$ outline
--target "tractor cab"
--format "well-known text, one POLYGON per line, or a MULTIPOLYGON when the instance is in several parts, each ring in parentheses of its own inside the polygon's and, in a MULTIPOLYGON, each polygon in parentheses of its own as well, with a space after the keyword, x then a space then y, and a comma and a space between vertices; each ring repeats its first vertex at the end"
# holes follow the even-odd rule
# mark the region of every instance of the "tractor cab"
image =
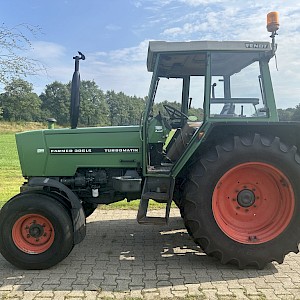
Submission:
POLYGON ((171 174, 183 156, 188 155, 188 150, 195 136, 199 137, 199 133, 209 124, 217 122, 237 122, 242 121, 253 122, 278 121, 268 64, 275 52, 274 46, 268 42, 226 41, 221 42, 209 41, 181 42, 171 42, 155 41, 149 43, 147 65, 148 71, 153 73, 146 109, 143 118, 144 171, 145 175, 158 174, 171 174))

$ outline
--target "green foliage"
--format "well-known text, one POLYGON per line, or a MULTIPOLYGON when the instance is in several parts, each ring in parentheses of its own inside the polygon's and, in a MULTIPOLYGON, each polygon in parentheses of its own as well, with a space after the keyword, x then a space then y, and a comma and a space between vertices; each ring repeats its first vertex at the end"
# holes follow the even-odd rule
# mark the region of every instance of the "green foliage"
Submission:
POLYGON ((295 108, 279 109, 277 110, 280 122, 281 121, 300 121, 300 104, 298 104, 295 108))
POLYGON ((0 105, 3 109, 3 119, 10 121, 21 121, 19 120, 28 121, 36 121, 40 120, 40 112, 41 101, 37 94, 33 93, 33 88, 31 84, 24 80, 20 79, 13 79, 5 88, 5 92, 0 95, 0 105))
POLYGON ((139 124, 140 118, 145 106, 145 99, 134 96, 133 97, 125 95, 123 92, 116 93, 113 91, 108 91, 106 94, 106 100, 108 104, 109 110, 110 121, 110 125, 114 126, 123 125, 135 125, 139 124))
POLYGON ((293 108, 289 108, 285 109, 279 109, 277 110, 279 119, 281 121, 291 121, 294 113, 295 111, 295 109, 293 108))
POLYGON ((19 192, 19 188, 23 181, 24 180, 21 174, 21 172, 17 152, 15 141, 14 134, 10 133, 11 134, 3 134, 1 131, 0 136, 0 154, 1 152, 0 161, 0 170, 1 168, 0 177, 0 207, 10 198, 15 195, 19 192))
POLYGON ((57 120, 58 124, 69 124, 70 95, 70 90, 67 85, 66 85, 56 81, 46 86, 45 92, 40 95, 40 99, 42 100, 42 105, 41 107, 46 120, 47 117, 53 117, 57 120))
POLYGON ((300 121, 300 104, 298 104, 294 110, 294 112, 291 119, 293 121, 300 121))
POLYGON ((80 88, 80 111, 79 124, 83 125, 92 126, 98 125, 99 126, 108 125, 108 106, 105 100, 105 96, 103 92, 97 85, 94 81, 82 81, 80 88))

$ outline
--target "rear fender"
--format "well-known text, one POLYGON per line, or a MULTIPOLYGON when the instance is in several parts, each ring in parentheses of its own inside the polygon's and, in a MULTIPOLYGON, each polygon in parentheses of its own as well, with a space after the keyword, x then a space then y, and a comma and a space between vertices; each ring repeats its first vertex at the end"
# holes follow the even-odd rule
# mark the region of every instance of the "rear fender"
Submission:
POLYGON ((203 154, 216 145, 221 144, 227 139, 233 136, 243 136, 257 133, 263 136, 275 137, 275 136, 279 137, 281 141, 287 145, 296 146, 300 151, 300 122, 253 122, 249 123, 243 122, 218 122, 214 123, 207 123, 199 129, 201 132, 200 138, 198 138, 199 134, 193 139, 181 158, 180 159, 173 170, 173 177, 182 177, 182 175, 189 165, 199 158, 203 154))
POLYGON ((240 122, 238 123, 216 123, 212 124, 211 129, 209 133, 200 145, 199 150, 201 150, 201 147, 205 146, 206 149, 208 145, 209 146, 219 144, 224 140, 230 136, 235 136, 233 135, 242 136, 257 133, 263 136, 275 137, 275 136, 279 137, 281 141, 288 145, 294 145, 300 150, 300 122, 280 122, 250 123, 240 122))

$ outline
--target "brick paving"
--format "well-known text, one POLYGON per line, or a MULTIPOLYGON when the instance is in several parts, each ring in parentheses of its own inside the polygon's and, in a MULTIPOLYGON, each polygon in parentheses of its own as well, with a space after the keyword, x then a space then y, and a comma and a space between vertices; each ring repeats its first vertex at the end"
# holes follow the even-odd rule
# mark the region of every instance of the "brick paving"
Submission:
POLYGON ((139 225, 135 221, 136 211, 118 210, 98 210, 88 218, 87 235, 84 241, 75 247, 69 256, 58 265, 48 270, 36 271, 26 271, 17 269, 11 265, 0 255, 0 299, 37 299, 41 300, 54 299, 71 300, 84 299, 184 299, 188 300, 201 299, 216 299, 220 300, 243 299, 261 300, 266 299, 300 299, 300 254, 289 254, 282 265, 274 263, 268 265, 264 270, 248 269, 240 270, 232 266, 224 266, 214 259, 205 255, 190 239, 179 216, 178 210, 172 208, 169 226, 139 225))

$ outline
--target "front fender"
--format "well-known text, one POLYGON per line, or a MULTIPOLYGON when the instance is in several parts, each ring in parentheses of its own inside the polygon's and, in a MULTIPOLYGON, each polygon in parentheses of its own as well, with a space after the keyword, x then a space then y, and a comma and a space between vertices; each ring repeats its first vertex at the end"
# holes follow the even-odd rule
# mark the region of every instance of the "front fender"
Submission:
POLYGON ((80 201, 76 194, 67 187, 58 181, 47 177, 34 177, 29 179, 28 186, 31 187, 52 187, 56 188, 65 193, 67 197, 64 197, 69 203, 71 207, 71 214, 73 223, 74 237, 74 244, 80 243, 84 238, 86 234, 86 221, 84 211, 80 201))

